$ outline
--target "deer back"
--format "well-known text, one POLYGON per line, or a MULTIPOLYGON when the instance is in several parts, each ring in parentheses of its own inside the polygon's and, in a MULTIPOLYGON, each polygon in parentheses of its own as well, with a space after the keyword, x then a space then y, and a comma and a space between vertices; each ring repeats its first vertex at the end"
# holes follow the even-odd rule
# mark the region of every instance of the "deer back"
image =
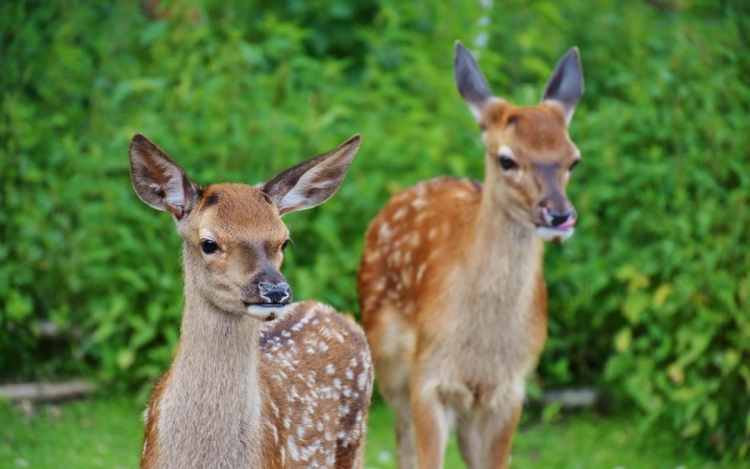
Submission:
POLYGON ((266 444, 276 448, 284 467, 361 467, 370 396, 372 391, 373 370, 368 346, 360 327, 348 317, 340 315, 331 307, 312 301, 296 304, 295 310, 265 327, 261 339, 261 364, 262 388, 266 390, 265 423, 266 444))

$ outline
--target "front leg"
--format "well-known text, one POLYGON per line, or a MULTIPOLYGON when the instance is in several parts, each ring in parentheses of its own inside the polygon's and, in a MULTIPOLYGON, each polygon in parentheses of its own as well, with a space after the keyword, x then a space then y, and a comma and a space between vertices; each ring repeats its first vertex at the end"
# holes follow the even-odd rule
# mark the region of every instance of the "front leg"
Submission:
POLYGON ((477 415, 469 414, 467 415, 459 415, 456 424, 456 430, 458 446, 462 457, 468 469, 486 469, 487 465, 485 461, 486 454, 485 445, 483 444, 479 419, 477 415))
POLYGON ((418 469, 439 469, 443 467, 443 461, 449 430, 449 409, 441 402, 436 387, 427 387, 419 385, 412 386, 411 401, 418 469))
POLYGON ((520 418, 523 404, 522 400, 517 402, 507 403, 508 407, 500 413, 490 413, 485 416, 482 434, 482 439, 486 445, 487 469, 507 469, 511 446, 514 433, 520 418))

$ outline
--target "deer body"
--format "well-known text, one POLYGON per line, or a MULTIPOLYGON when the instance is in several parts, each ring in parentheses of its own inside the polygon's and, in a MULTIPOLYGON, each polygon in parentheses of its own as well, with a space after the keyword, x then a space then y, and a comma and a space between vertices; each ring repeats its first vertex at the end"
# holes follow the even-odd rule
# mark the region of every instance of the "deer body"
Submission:
POLYGON ((194 185, 179 167, 145 137, 136 136, 131 145, 131 164, 136 191, 147 204, 171 212, 183 239, 185 298, 180 340, 172 365, 156 386, 145 414, 146 427, 141 466, 145 468, 253 468, 362 467, 367 416, 372 386, 372 369, 368 347, 360 328, 349 318, 339 314, 330 307, 313 301, 291 303, 291 289, 278 271, 289 234, 279 215, 323 203, 338 188, 359 145, 357 136, 334 151, 293 168, 258 187, 235 184, 216 184, 202 188, 194 185))
POLYGON ((143 467, 218 467, 237 468, 332 467, 360 467, 370 382, 369 361, 363 340, 356 326, 327 306, 310 301, 291 305, 291 311, 260 329, 248 320, 240 328, 233 317, 208 322, 183 320, 181 344, 171 370, 158 384, 149 404, 143 467), (330 355, 343 362, 338 389, 330 380, 330 355), (192 348, 193 340, 201 341, 206 347, 192 348), (303 372, 298 367, 301 360, 308 362, 303 372), (322 334, 330 334, 331 341, 321 341, 322 334), (236 382, 226 383, 229 376, 236 377, 236 382), (360 345, 357 351, 348 341, 360 345))
MULTIPOLYGON (((546 340, 547 293, 543 273, 543 239, 564 239, 571 235, 575 216, 563 192, 570 168, 578 159, 577 151, 567 136, 568 115, 573 113, 567 96, 554 95, 535 107, 518 107, 490 95, 488 87, 471 56, 459 44, 456 67, 458 86, 482 127, 486 150, 484 183, 455 178, 441 178, 423 182, 394 195, 368 228, 358 282, 364 326, 372 351, 381 393, 396 412, 399 468, 440 468, 450 426, 455 423, 461 453, 469 468, 505 468, 513 434, 521 412, 526 377, 533 368, 546 340)), ((552 77, 569 87, 571 63, 565 57, 552 77)))

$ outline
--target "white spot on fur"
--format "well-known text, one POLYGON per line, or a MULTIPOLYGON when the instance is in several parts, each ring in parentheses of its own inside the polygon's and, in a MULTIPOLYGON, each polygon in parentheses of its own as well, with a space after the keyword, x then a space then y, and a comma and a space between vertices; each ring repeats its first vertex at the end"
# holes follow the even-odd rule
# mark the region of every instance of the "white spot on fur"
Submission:
POLYGON ((410 242, 411 246, 415 248, 419 246, 420 240, 420 236, 418 232, 414 232, 413 234, 412 232, 411 240, 410 242))
POLYGON ((287 443, 287 447, 289 448, 290 455, 293 461, 300 461, 300 455, 298 449, 296 445, 292 439, 289 439, 287 443))
POLYGON ((428 264, 424 263, 419 266, 419 267, 417 271, 416 278, 416 283, 420 282, 425 272, 427 265, 428 264))
POLYGON ((395 266, 399 265, 401 260, 401 252, 397 250, 392 253, 389 259, 391 263, 395 266))
POLYGON ((391 239, 393 235, 393 231, 392 231, 387 223, 381 223, 378 234, 378 241, 384 244, 388 243, 391 239))
POLYGON ((407 251, 404 256, 404 262, 407 263, 407 264, 411 262, 411 259, 412 255, 410 251, 407 251))

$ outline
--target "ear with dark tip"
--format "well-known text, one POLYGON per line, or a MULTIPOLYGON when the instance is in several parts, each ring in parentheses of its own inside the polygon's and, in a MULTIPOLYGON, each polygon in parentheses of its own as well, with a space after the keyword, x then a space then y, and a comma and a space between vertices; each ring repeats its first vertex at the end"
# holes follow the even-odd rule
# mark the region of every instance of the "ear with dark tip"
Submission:
POLYGON ((542 98, 543 102, 548 101, 555 102, 561 106, 565 114, 566 121, 569 123, 572 118, 576 105, 583 93, 584 89, 583 75, 578 47, 574 47, 564 56, 559 61, 544 91, 542 98))
POLYGON ((318 205, 329 199, 339 188, 360 145, 361 139, 360 135, 356 134, 330 152, 310 159, 284 171, 265 183, 256 186, 273 198, 280 215, 291 212, 307 209, 318 205))
POLYGON ((129 155, 132 182, 135 190, 142 201, 153 208, 171 213, 177 221, 181 220, 192 208, 198 198, 199 192, 199 187, 191 181, 184 171, 164 152, 145 136, 137 133, 130 142, 129 155))
POLYGON ((488 101, 493 97, 488 84, 473 56, 463 45, 460 41, 456 41, 455 51, 454 72, 456 84, 461 95, 467 103, 475 119, 479 120, 482 110, 488 101))

